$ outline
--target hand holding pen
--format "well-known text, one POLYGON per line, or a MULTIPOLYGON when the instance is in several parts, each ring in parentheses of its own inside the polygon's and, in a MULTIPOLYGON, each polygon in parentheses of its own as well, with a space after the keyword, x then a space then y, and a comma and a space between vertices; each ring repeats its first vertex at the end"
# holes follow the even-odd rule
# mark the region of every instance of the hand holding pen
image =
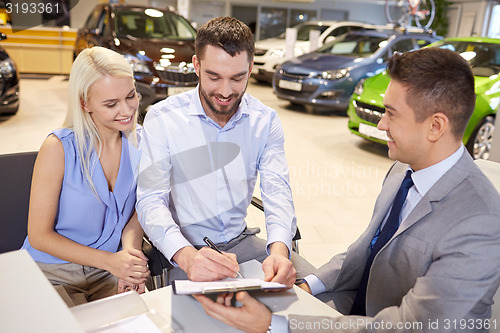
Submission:
POLYGON ((237 261, 236 255, 231 253, 224 253, 221 255, 218 251, 206 246, 198 250, 193 246, 185 246, 179 250, 174 254, 173 259, 187 275, 189 280, 194 281, 213 281, 220 280, 227 277, 235 278, 239 269, 237 261))
MULTIPOLYGON (((208 237, 204 237, 203 239, 204 241, 207 245, 209 247, 217 252, 221 254, 223 254, 221 250, 216 246, 216 244, 211 241, 208 237)), ((237 272, 238 276, 241 278, 243 278, 243 275, 239 272, 237 272)))

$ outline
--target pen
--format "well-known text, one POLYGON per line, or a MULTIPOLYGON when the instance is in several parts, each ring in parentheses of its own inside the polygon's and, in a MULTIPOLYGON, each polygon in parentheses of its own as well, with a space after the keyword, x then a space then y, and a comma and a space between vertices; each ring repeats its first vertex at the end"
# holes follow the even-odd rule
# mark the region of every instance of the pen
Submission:
MULTIPOLYGON (((204 237, 203 239, 207 246, 221 254, 222 254, 222 252, 208 237, 204 237)), ((243 278, 242 274, 239 272, 237 272, 238 276, 241 278, 243 278)))

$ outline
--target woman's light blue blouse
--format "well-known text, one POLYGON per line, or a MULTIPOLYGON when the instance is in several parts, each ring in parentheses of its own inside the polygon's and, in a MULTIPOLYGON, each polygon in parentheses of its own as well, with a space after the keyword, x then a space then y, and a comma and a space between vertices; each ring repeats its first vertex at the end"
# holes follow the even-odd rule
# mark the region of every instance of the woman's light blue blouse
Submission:
MULTIPOLYGON (((119 171, 113 192, 109 191, 108 184, 96 152, 92 152, 91 163, 92 177, 99 199, 94 195, 86 179, 81 166, 74 134, 72 130, 64 128, 53 132, 63 143, 65 158, 65 168, 58 208, 54 225, 56 232, 78 243, 94 248, 111 252, 115 252, 119 249, 122 231, 124 227, 134 212, 134 207, 136 199, 136 189, 137 169, 140 156, 140 152, 127 141, 126 136, 122 136, 122 150, 119 171)), ((23 245, 36 262, 60 264, 68 262, 37 250, 31 246, 27 236, 23 245)))

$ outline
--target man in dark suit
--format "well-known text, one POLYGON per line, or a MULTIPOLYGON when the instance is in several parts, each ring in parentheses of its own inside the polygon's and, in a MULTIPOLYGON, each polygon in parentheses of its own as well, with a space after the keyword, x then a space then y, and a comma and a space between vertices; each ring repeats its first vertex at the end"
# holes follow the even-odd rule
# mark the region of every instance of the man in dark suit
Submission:
MULTIPOLYGON (((396 55, 389 61, 387 69, 391 79, 384 98, 385 112, 377 127, 388 134, 389 157, 396 161, 387 174, 380 194, 376 202, 372 219, 365 232, 349 248, 346 253, 335 256, 314 275, 307 277, 301 287, 333 306, 345 316, 327 319, 331 328, 342 327, 351 332, 379 331, 486 332, 495 322, 490 321, 492 298, 500 284, 500 196, 491 183, 475 164, 465 149, 461 140, 475 104, 474 78, 467 62, 455 52, 437 48, 426 48, 417 51, 396 55)), ((271 320, 271 312, 246 293, 239 293, 236 298, 244 305, 237 308, 229 307, 228 296, 218 298, 218 304, 203 297, 197 297, 209 314, 243 330, 257 332, 266 330, 271 320)), ((289 315, 289 329, 296 332, 321 318, 289 315)))

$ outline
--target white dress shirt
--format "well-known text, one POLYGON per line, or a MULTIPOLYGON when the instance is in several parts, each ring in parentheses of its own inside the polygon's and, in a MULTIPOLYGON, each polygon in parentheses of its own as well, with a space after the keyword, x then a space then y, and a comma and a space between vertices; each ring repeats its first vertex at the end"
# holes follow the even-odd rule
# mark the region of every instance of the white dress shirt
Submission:
POLYGON ((137 210, 140 223, 153 243, 169 260, 180 248, 191 245, 204 245, 203 239, 206 235, 215 243, 225 243, 238 236, 246 227, 245 218, 259 173, 261 194, 265 209, 268 245, 279 240, 289 247, 296 228, 296 221, 284 149, 284 134, 276 112, 248 94, 244 95, 237 111, 223 128, 206 115, 201 104, 198 88, 170 97, 152 106, 148 112, 144 124, 141 145, 142 154, 138 179, 137 210))

